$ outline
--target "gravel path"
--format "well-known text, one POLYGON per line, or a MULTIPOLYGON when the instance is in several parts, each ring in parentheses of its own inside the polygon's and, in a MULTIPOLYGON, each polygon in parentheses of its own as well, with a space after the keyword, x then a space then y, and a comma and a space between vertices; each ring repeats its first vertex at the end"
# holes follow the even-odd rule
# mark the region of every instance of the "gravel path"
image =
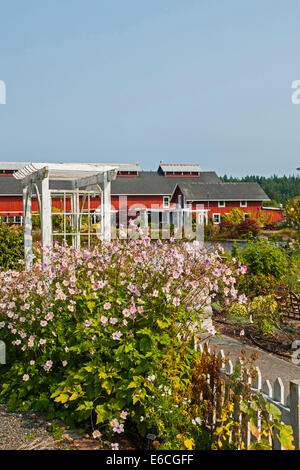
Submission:
POLYGON ((47 422, 43 419, 33 412, 8 412, 6 405, 0 405, 0 450, 58 450, 59 448, 54 438, 47 430, 47 422))
MULTIPOLYGON (((93 439, 91 435, 79 433, 76 429, 67 429, 63 423, 57 420, 50 422, 44 417, 38 413, 31 411, 21 411, 9 412, 7 407, 3 404, 0 404, 0 451, 3 450, 91 450, 110 449, 110 445, 101 446, 98 440, 93 439), (60 436, 55 439, 52 433, 48 431, 50 427, 54 422, 61 432, 60 436)), ((136 449, 131 442, 123 438, 118 438, 114 441, 119 442, 120 448, 130 450, 136 449)))

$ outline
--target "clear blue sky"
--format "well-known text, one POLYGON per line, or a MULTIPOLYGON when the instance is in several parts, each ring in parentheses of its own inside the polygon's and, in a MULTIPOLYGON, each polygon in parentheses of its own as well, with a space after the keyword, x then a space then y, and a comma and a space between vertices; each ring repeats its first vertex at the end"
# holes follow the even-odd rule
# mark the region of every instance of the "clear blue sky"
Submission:
POLYGON ((291 82, 300 78, 300 0, 294 0, 78 0, 0 0, 0 77, 7 85, 7 105, 0 105, 0 161, 32 161, 139 162, 144 169, 156 169, 160 161, 198 163, 205 170, 216 170, 218 174, 295 174, 300 162, 300 106, 291 103, 291 82))

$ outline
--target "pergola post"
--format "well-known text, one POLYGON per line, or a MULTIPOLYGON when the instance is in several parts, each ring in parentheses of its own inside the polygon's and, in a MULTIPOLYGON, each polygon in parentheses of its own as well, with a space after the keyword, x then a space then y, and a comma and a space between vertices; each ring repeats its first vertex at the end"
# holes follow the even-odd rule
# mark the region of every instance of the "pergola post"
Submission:
POLYGON ((141 216, 143 221, 144 227, 144 228, 148 228, 148 214, 147 209, 143 209, 141 212, 141 216))
POLYGON ((80 248, 81 243, 80 236, 80 210, 79 193, 79 189, 77 188, 74 196, 75 198, 75 209, 76 215, 75 214, 75 219, 76 243, 76 249, 79 250, 80 248))
POLYGON ((110 241, 111 239, 111 219, 110 215, 111 203, 111 183, 109 178, 108 177, 108 172, 104 172, 103 193, 103 220, 103 236, 105 241, 110 241))
POLYGON ((24 255, 26 268, 29 268, 31 264, 33 255, 32 248, 32 234, 31 199, 31 183, 23 188, 23 206, 24 228, 24 255))
POLYGON ((42 190, 41 213, 41 220, 42 242, 43 253, 52 245, 52 229, 51 198, 49 188, 49 177, 47 172, 45 177, 42 180, 42 190))

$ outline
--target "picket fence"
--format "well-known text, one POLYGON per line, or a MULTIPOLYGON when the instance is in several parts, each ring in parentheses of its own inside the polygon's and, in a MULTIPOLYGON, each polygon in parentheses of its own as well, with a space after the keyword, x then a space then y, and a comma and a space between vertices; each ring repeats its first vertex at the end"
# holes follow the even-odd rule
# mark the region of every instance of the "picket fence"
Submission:
MULTIPOLYGON (((281 422, 292 427, 294 440, 293 443, 295 450, 300 450, 300 379, 292 380, 289 383, 289 389, 285 395, 285 388, 282 380, 279 376, 272 385, 268 379, 263 378, 259 367, 255 367, 257 375, 253 382, 250 382, 251 391, 254 393, 260 394, 271 403, 278 407, 281 412, 281 422)), ((229 377, 234 373, 235 365, 240 362, 239 358, 234 365, 230 358, 226 357, 224 352, 222 349, 217 352, 222 364, 221 373, 224 377, 229 377)), ((245 448, 246 450, 253 440, 253 436, 251 436, 249 424, 248 422, 248 428, 244 442, 245 448)), ((194 347, 196 351, 204 352, 204 345, 196 338, 194 338, 194 347)), ((276 450, 282 450, 282 446, 278 439, 275 438, 274 446, 276 450)), ((209 353, 214 352, 209 346, 206 346, 209 353)), ((259 427, 260 419, 258 415, 257 419, 258 429, 259 427)))

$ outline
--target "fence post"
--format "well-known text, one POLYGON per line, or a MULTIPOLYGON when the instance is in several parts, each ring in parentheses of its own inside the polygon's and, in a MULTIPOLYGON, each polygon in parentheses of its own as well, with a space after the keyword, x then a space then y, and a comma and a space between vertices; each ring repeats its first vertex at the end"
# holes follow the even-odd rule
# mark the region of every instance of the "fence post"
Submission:
POLYGON ((293 429, 294 440, 295 450, 300 450, 300 393, 300 379, 296 380, 291 380, 290 383, 290 419, 291 425, 293 429))

